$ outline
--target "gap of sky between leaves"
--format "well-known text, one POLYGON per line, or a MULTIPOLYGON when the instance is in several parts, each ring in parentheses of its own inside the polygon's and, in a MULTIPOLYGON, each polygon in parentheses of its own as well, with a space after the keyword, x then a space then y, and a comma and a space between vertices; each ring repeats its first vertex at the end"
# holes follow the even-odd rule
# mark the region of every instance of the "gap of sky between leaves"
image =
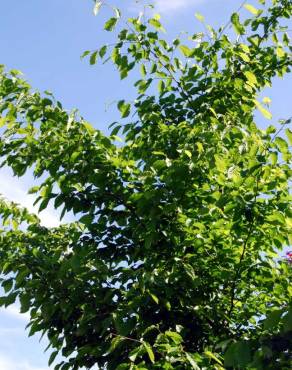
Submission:
MULTIPOLYGON (((167 13, 171 13, 175 14, 176 11, 181 10, 187 7, 193 7, 193 8, 197 5, 203 3, 204 1, 205 0, 156 0, 155 3, 157 11, 161 13, 162 14, 167 13)), ((206 3, 208 2, 206 1, 204 2, 206 3)))

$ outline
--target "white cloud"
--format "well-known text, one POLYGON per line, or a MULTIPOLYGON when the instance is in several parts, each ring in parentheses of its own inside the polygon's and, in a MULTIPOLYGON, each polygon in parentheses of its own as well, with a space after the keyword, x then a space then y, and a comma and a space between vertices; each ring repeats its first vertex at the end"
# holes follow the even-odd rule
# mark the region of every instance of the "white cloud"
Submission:
MULTIPOLYGON (((27 189, 25 189, 22 179, 12 176, 11 172, 6 168, 0 170, 0 194, 4 196, 7 200, 13 201, 28 209, 32 213, 38 213, 37 207, 33 206, 35 200, 35 196, 27 193, 27 189)), ((57 212, 50 206, 38 214, 39 217, 43 226, 50 227, 55 227, 60 225, 60 221, 57 212)))
POLYGON ((0 354, 0 369, 3 370, 49 370, 49 368, 41 367, 33 365, 26 361, 21 361, 12 359, 1 353, 0 354))
POLYGON ((131 5, 128 9, 132 12, 142 11, 143 7, 143 5, 151 3, 151 4, 155 6, 155 7, 154 11, 164 15, 168 15, 172 16, 173 15, 177 13, 175 12, 181 11, 188 8, 195 11, 195 7, 200 4, 204 2, 206 0, 151 0, 153 1, 148 1, 142 2, 144 1, 137 1, 134 6, 134 4, 131 4, 131 5))
POLYGON ((24 329, 23 327, 14 327, 2 328, 1 326, 0 331, 0 337, 4 337, 6 340, 6 344, 7 342, 7 337, 10 337, 8 338, 13 339, 13 336, 17 336, 18 337, 22 335, 23 335, 24 329))
POLYGON ((193 7, 193 8, 197 5, 203 2, 205 0, 155 0, 155 3, 157 11, 161 13, 169 13, 183 9, 189 7, 193 7))
MULTIPOLYGON (((28 322, 30 318, 30 315, 27 313, 20 313, 19 307, 15 304, 13 305, 6 307, 8 308, 0 307, 0 312, 1 316, 3 314, 11 317, 15 319, 23 321, 28 322)), ((1 366, 0 368, 1 370, 1 366)))

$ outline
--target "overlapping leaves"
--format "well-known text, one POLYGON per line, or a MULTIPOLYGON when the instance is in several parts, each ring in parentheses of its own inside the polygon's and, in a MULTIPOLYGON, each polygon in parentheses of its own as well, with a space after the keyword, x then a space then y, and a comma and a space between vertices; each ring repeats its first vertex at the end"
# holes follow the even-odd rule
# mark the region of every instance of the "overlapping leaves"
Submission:
MULTIPOLYGON (((61 216, 72 211, 76 221, 52 230, 41 227, 37 219, 15 205, 2 201, 0 207, 3 224, 0 241, 0 267, 3 276, 2 285, 6 293, 0 303, 7 306, 19 298, 23 312, 30 312, 30 334, 40 331, 47 334, 52 348, 51 364, 59 351, 65 358, 55 369, 75 369, 97 365, 103 369, 201 369, 246 368, 289 368, 291 337, 291 267, 278 257, 278 251, 291 242, 291 195, 289 191, 291 176, 291 131, 286 120, 279 132, 273 125, 261 131, 254 121, 254 108, 259 109, 267 119, 271 114, 259 100, 258 94, 277 75, 283 76, 291 66, 287 36, 280 43, 276 35, 284 30, 282 22, 292 14, 289 0, 275 1, 266 11, 245 5, 254 18, 242 21, 238 13, 232 15, 230 23, 237 35, 235 41, 223 33, 228 27, 216 31, 207 26, 210 35, 194 34, 190 40, 167 41, 160 35, 165 31, 157 14, 142 23, 141 17, 129 19, 130 28, 119 30, 117 44, 84 53, 94 65, 99 58, 110 58, 124 79, 133 68, 139 68, 142 77, 136 83, 138 95, 133 105, 123 99, 117 104, 123 119, 134 114, 130 122, 114 124, 111 138, 105 137, 75 112, 69 113, 49 95, 44 97, 32 91, 26 82, 14 71, 7 73, 1 70, 0 85, 1 138, 0 151, 4 164, 10 166, 18 177, 31 170, 43 182, 30 191, 37 194, 41 211, 51 202, 61 208, 61 216), (124 136, 124 145, 115 146, 118 132, 124 136), (159 92, 152 92, 156 80, 159 92), (281 135, 285 128, 288 141, 281 135)), ((110 32, 117 26, 121 13, 114 8, 114 17, 107 21, 105 29, 110 32)), ((105 2, 96 2, 94 12, 99 13, 105 2)), ((204 17, 197 15, 198 20, 204 22, 204 17)))

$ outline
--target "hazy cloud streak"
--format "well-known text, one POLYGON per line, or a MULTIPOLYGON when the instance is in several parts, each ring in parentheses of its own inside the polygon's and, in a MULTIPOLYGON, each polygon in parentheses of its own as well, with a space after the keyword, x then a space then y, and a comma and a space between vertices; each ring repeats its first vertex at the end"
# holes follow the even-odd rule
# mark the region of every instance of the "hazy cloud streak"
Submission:
MULTIPOLYGON (((6 307, 8 308, 0 307, 0 314, 3 315, 1 314, 7 315, 14 318, 15 319, 23 321, 28 322, 30 318, 30 315, 27 313, 20 313, 20 311, 19 307, 15 304, 13 305, 6 307)), ((1 370, 1 366, 0 368, 1 370)))
POLYGON ((49 368, 45 367, 47 368, 35 366, 26 361, 22 361, 14 360, 1 353, 0 354, 0 369, 3 370, 49 370, 49 368))
POLYGON ((155 3, 157 11, 161 13, 169 13, 183 9, 188 7, 193 8, 197 5, 203 2, 205 0, 156 0, 155 3))

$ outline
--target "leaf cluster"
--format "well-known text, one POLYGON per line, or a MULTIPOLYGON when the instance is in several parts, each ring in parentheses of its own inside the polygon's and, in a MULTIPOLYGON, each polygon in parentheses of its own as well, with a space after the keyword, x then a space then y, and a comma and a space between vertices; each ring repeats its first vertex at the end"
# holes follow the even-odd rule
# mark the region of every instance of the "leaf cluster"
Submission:
MULTIPOLYGON (((163 36, 164 28, 158 15, 128 19, 127 28, 120 27, 121 12, 114 8, 115 17, 106 21, 105 30, 117 32, 117 42, 83 54, 94 64, 101 58, 112 62, 123 80, 132 70, 139 69, 141 77, 136 83, 137 97, 134 103, 121 100, 118 104, 122 122, 114 123, 109 138, 93 127, 75 111, 69 113, 52 96, 35 93, 16 71, 0 71, 0 123, 1 127, 0 152, 2 164, 11 167, 15 175, 21 176, 30 170, 42 184, 32 188, 41 211, 51 203, 61 210, 61 217, 70 212, 74 214, 76 222, 50 229, 41 226, 37 217, 7 201, 1 201, 0 260, 1 283, 5 293, 0 299, 0 304, 7 306, 19 298, 22 312, 30 312, 29 335, 39 332, 48 336, 52 351, 50 365, 60 352, 65 359, 55 366, 56 370, 87 368, 97 365, 102 369, 289 369, 291 358, 291 267, 278 257, 278 251, 291 244, 292 218, 290 185, 291 177, 291 119, 284 120, 279 130, 272 124, 262 131, 255 122, 253 110, 257 109, 268 119, 272 118, 267 108, 270 100, 259 101, 258 95, 277 76, 281 77, 291 70, 290 42, 283 24, 291 15, 291 1, 275 0, 270 3, 260 0, 261 10, 245 5, 252 17, 241 22, 239 13, 234 13, 226 27, 216 30, 206 25, 206 33, 195 33, 189 40, 176 39, 170 42, 163 36), (236 32, 236 40, 227 31, 230 24, 236 32), (120 131, 123 138, 123 145, 115 145, 120 131)), ((96 15, 106 3, 97 1, 94 10, 96 15)), ((197 14, 197 20, 205 22, 204 17, 197 14)))

